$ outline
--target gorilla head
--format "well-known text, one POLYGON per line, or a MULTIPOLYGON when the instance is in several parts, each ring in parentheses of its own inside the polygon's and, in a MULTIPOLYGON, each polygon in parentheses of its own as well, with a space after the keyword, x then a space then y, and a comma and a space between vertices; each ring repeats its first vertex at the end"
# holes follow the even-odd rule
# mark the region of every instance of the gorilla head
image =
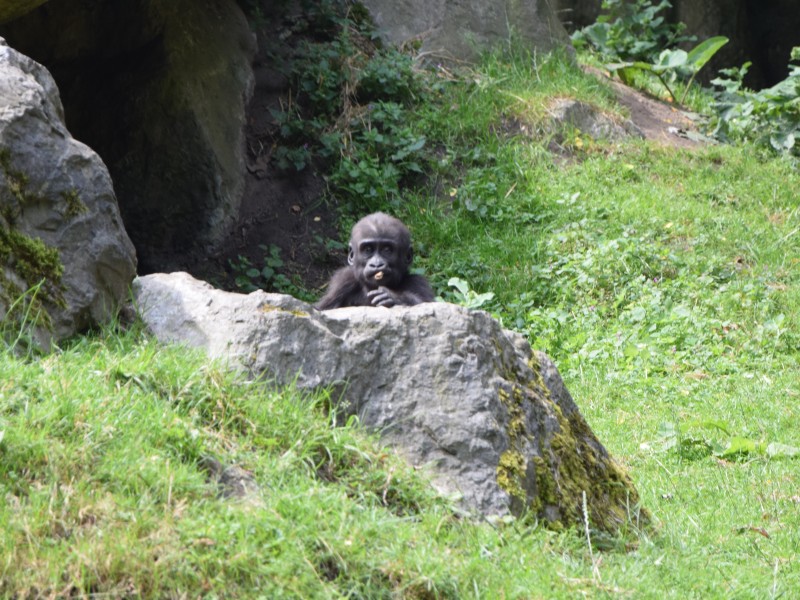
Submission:
POLYGON ((349 245, 348 266, 336 272, 329 283, 328 291, 315 306, 321 310, 350 306, 379 306, 412 305, 433 300, 433 292, 425 278, 407 273, 413 258, 410 232, 401 221, 383 213, 374 213, 363 218, 353 227, 349 245))

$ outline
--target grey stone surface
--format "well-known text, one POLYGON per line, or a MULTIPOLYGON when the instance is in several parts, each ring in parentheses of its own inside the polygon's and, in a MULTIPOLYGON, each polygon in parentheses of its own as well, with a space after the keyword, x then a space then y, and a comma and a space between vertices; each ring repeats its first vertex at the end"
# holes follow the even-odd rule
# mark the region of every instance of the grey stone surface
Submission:
POLYGON ((353 414, 413 464, 429 468, 437 488, 446 494, 460 494, 467 508, 488 515, 518 514, 528 510, 553 523, 577 524, 581 519, 582 492, 586 492, 594 526, 613 530, 628 517, 627 509, 637 504, 636 490, 589 429, 549 357, 532 350, 522 336, 505 330, 488 314, 445 303, 430 303, 389 309, 368 307, 346 308, 321 312, 292 297, 258 291, 247 295, 219 291, 185 273, 140 276, 133 283, 135 301, 141 318, 159 340, 197 347, 234 368, 283 384, 332 389, 343 415, 353 414))
POLYGON ((60 86, 70 131, 100 154, 110 171, 126 228, 138 251, 140 266, 144 272, 185 267, 198 255, 207 255, 222 242, 239 216, 245 180, 245 109, 252 95, 254 80, 251 64, 255 51, 255 38, 236 0, 143 0, 134 2, 51 0, 43 6, 0 28, 9 45, 48 66, 60 86))
POLYGON ((555 101, 549 108, 550 114, 557 129, 564 125, 568 125, 595 139, 603 139, 611 141, 619 141, 631 137, 644 138, 644 134, 629 120, 616 120, 604 114, 597 108, 587 103, 568 98, 563 98, 555 101))
POLYGON ((0 37, 0 315, 5 319, 10 306, 21 293, 38 284, 43 253, 57 251, 56 262, 64 266, 61 277, 52 269, 42 275, 46 279, 37 297, 49 315, 51 329, 39 327, 37 338, 42 345, 107 321, 120 303, 126 300, 136 269, 135 252, 122 224, 109 173, 97 154, 85 145, 73 139, 67 130, 57 88, 50 74, 38 63, 8 47, 0 37))
POLYGON ((363 4, 367 7, 384 39, 394 45, 417 41, 421 42, 421 50, 435 61, 450 59, 472 61, 482 52, 500 43, 507 43, 513 34, 534 50, 549 51, 557 47, 569 45, 568 36, 547 0, 364 0, 363 4))

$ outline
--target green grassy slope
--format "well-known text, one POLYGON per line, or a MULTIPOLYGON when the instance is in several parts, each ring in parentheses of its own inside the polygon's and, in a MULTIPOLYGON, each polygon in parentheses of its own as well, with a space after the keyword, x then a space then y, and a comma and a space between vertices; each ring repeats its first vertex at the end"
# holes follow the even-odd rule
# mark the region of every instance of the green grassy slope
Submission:
POLYGON ((161 348, 139 331, 82 338, 53 355, 33 359, 0 354, 0 597, 495 598, 609 597, 666 598, 792 597, 800 591, 800 475, 791 449, 800 447, 798 427, 800 319, 800 176, 793 166, 748 147, 710 147, 689 153, 634 140, 619 145, 592 141, 573 131, 560 133, 567 160, 553 158, 543 126, 552 97, 576 97, 615 112, 612 96, 598 82, 558 57, 491 57, 482 67, 444 84, 408 125, 425 135, 434 155, 428 187, 406 194, 403 204, 389 207, 409 224, 419 245, 420 265, 447 299, 447 279, 457 275, 478 292, 495 292, 486 308, 553 356, 585 417, 612 454, 629 468, 657 527, 602 550, 577 532, 552 533, 527 520, 493 524, 463 519, 414 472, 354 425, 334 429, 325 398, 243 382, 185 350, 161 348), (250 469, 261 491, 256 502, 222 500, 198 460, 206 454, 250 469))

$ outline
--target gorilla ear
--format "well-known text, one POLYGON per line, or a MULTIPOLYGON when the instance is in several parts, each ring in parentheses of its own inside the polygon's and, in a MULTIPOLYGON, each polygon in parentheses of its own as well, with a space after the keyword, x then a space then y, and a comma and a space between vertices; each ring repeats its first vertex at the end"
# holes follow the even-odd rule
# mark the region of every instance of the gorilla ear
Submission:
POLYGON ((410 245, 407 252, 406 259, 407 265, 411 264, 413 260, 413 249, 410 245))
POLYGON ((355 252, 352 244, 349 244, 348 264, 351 266, 354 264, 355 254, 355 252))

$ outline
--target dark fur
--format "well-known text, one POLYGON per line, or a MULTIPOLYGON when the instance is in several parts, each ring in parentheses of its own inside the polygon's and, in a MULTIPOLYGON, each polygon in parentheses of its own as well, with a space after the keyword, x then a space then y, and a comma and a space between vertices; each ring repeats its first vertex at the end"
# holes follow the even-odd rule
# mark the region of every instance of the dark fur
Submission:
POLYGON ((314 305, 321 310, 352 306, 380 306, 411 305, 433 301, 434 295, 430 285, 424 277, 407 273, 412 260, 413 253, 409 231, 401 221, 382 213, 375 213, 363 218, 353 227, 349 247, 348 266, 338 270, 330 280, 327 293, 314 305), (369 245, 373 239, 377 243, 372 246, 385 247, 385 256, 377 252, 371 255, 362 251, 362 243, 369 245), (377 271, 384 273, 384 278, 379 282, 373 278, 377 271))

